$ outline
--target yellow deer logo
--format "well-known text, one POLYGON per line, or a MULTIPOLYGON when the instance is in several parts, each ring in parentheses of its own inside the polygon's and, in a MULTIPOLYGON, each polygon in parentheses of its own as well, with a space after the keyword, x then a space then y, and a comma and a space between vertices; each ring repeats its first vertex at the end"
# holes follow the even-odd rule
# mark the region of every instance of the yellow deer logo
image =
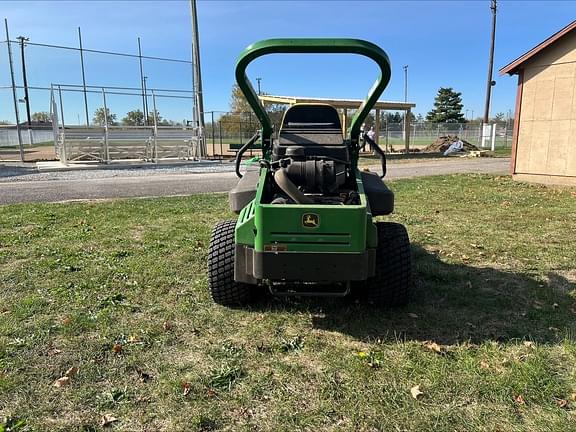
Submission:
POLYGON ((302 223, 304 227, 313 228, 315 228, 319 226, 319 216, 315 214, 309 213, 303 215, 302 219, 302 223))

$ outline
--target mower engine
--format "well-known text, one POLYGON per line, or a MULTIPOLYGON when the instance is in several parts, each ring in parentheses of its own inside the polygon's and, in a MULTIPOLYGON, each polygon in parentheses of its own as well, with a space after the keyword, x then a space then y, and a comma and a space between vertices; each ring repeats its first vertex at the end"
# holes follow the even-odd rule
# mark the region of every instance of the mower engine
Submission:
POLYGON ((279 161, 280 169, 285 170, 286 174, 290 180, 304 192, 309 193, 332 194, 337 193, 340 187, 344 184, 346 175, 346 164, 332 160, 316 159, 305 159, 304 154, 297 156, 292 153, 304 152, 300 146, 295 148, 286 153, 292 157, 283 159, 279 161))

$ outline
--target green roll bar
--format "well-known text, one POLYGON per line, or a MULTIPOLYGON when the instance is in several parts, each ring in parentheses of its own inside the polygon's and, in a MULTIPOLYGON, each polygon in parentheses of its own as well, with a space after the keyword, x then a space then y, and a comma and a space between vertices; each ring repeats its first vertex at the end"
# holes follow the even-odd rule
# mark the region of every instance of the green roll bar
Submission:
POLYGON ((262 146, 264 151, 269 150, 273 129, 271 121, 248 78, 246 74, 246 68, 254 59, 268 54, 291 53, 338 53, 358 54, 369 58, 376 62, 380 68, 380 74, 370 90, 366 98, 353 118, 347 136, 353 146, 357 146, 361 126, 372 108, 388 84, 391 76, 390 62, 386 53, 378 46, 370 42, 358 39, 330 38, 298 38, 294 39, 269 39, 260 41, 250 45, 241 53, 237 61, 235 75, 239 86, 262 125, 262 146))

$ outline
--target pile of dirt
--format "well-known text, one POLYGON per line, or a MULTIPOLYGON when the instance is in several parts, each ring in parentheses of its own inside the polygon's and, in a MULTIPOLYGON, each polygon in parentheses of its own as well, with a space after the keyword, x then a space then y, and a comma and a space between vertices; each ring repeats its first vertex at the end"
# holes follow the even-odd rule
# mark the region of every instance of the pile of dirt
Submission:
POLYGON ((460 140, 463 144, 463 149, 467 152, 480 150, 477 147, 463 139, 462 139, 455 135, 439 136, 434 142, 425 148, 420 151, 427 153, 443 153, 449 148, 451 144, 460 140))

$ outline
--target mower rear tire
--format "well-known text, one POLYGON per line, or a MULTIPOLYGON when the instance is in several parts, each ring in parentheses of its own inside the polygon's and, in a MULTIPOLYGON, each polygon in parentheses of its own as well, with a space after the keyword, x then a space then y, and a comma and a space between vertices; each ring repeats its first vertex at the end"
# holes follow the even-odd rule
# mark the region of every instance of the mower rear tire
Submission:
POLYGON ((236 220, 227 220, 219 223, 213 228, 210 239, 208 261, 208 274, 210 294, 214 302, 226 306, 233 306, 244 305, 250 302, 253 297, 253 287, 247 284, 239 283, 234 280, 235 239, 234 239, 236 220))
POLYGON ((406 228, 401 224, 386 222, 377 222, 378 244, 376 252, 375 275, 366 281, 363 288, 364 297, 367 302, 377 306, 388 307, 405 305, 408 301, 412 283, 411 276, 411 254, 409 237, 406 228))

